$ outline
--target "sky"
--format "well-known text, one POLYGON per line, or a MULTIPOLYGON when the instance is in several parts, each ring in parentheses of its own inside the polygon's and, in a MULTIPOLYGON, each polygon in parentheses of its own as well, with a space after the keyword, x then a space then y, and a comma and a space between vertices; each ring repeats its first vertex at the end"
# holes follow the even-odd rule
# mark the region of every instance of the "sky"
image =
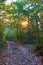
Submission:
POLYGON ((6 0, 5 3, 7 5, 8 5, 12 2, 14 2, 12 1, 16 2, 16 0, 6 0))

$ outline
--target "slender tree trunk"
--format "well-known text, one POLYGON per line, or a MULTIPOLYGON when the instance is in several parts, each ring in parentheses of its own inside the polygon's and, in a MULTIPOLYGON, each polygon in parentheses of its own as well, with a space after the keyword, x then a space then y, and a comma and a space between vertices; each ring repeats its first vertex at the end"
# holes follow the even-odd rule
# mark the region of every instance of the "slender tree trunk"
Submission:
POLYGON ((37 35, 38 43, 39 45, 39 24, 38 26, 39 18, 37 14, 35 15, 36 21, 37 31, 37 35))

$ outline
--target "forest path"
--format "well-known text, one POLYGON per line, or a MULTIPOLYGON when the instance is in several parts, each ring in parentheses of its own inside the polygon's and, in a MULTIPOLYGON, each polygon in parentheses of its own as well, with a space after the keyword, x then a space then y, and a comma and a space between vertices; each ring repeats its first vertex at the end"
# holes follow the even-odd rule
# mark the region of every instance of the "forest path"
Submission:
POLYGON ((37 57, 34 53, 34 48, 27 47, 22 45, 19 45, 14 42, 7 41, 6 44, 7 42, 6 47, 0 56, 0 65, 43 65, 43 63, 41 61, 40 57, 37 57))

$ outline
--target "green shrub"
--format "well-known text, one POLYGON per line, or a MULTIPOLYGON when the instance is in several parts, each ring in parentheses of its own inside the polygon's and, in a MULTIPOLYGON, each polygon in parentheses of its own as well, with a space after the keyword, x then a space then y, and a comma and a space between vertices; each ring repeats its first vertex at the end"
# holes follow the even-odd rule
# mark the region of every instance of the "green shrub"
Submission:
POLYGON ((12 41, 16 41, 17 37, 15 29, 7 29, 9 30, 5 30, 4 35, 7 42, 7 40, 12 41))
POLYGON ((2 27, 0 25, 0 48, 3 48, 5 43, 4 35, 4 31, 2 27))

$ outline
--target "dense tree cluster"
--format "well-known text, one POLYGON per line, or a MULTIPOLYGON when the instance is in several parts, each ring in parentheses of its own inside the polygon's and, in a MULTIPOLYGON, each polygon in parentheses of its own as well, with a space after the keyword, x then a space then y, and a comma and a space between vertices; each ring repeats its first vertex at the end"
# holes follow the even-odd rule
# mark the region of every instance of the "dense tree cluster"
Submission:
POLYGON ((1 39, 2 37, 3 39, 3 35, 6 40, 13 40, 14 41, 19 40, 25 43, 27 42, 27 44, 29 39, 29 43, 35 43, 39 43, 40 40, 40 43, 43 43, 43 39, 42 41, 43 37, 43 33, 42 35, 43 31, 43 23, 42 25, 43 21, 43 13, 42 6, 40 0, 31 0, 33 1, 29 0, 18 0, 15 2, 11 2, 9 6, 9 4, 6 5, 5 0, 1 0, 0 3, 0 23, 1 21, 0 25, 3 25, 1 26, 0 27, 0 35, 2 36, 1 39), (23 19, 24 19, 27 18, 28 20, 28 24, 29 26, 26 28, 22 28, 18 23, 23 19), (4 34, 4 36, 3 33, 1 31, 2 30, 3 30, 4 34), (30 24, 31 25, 29 25, 29 24, 30 24), (29 35, 30 35, 30 36, 29 37, 29 35), (25 40, 27 41, 24 41, 25 40), (30 41, 31 39, 31 42, 30 41), (2 28, 3 28, 3 29, 2 29, 2 28))

